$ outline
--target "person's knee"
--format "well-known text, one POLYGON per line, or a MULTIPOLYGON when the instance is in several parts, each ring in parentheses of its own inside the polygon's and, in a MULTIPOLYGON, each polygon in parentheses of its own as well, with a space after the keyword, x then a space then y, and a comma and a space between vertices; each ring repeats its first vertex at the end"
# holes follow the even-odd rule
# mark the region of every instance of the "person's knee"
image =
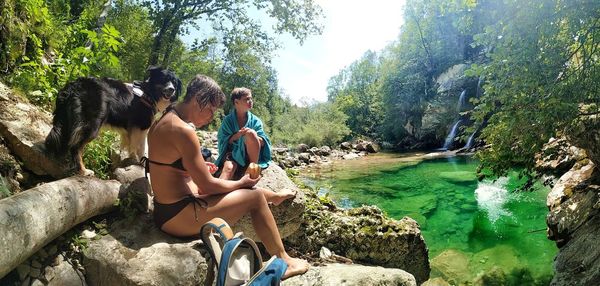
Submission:
POLYGON ((245 140, 246 144, 252 144, 254 145, 259 143, 259 136, 257 134, 253 133, 250 133, 244 136, 246 137, 245 140))
POLYGON ((222 172, 227 173, 232 173, 234 171, 235 167, 234 163, 231 161, 225 161, 223 165, 222 172))

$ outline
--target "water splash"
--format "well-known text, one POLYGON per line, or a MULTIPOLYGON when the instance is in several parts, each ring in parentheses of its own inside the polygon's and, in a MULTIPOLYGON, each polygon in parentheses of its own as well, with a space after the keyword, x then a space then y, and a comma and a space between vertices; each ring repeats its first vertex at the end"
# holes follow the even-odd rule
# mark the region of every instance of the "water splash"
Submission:
POLYGON ((487 212, 490 222, 494 223, 503 216, 512 217, 512 213, 505 208, 504 205, 509 199, 509 193, 506 187, 508 181, 508 177, 502 177, 494 182, 488 181, 484 181, 479 183, 475 193, 476 200, 479 208, 487 212))

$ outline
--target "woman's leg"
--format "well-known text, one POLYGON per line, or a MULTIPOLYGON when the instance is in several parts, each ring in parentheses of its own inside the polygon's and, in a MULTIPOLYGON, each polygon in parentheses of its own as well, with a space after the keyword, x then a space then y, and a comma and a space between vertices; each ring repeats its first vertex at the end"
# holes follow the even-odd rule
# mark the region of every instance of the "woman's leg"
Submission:
POLYGON ((271 203, 276 206, 280 204, 287 199, 292 198, 296 195, 296 192, 292 190, 286 188, 282 189, 278 192, 275 192, 264 188, 256 187, 255 189, 263 193, 263 194, 265 198, 268 203, 271 203))
POLYGON ((249 133, 245 135, 244 136, 244 142, 246 149, 247 156, 250 163, 257 163, 259 159, 260 152, 260 148, 261 148, 259 139, 258 135, 257 135, 253 133, 249 133))
POLYGON ((163 225, 163 230, 174 235, 181 236, 197 235, 202 225, 209 220, 215 217, 221 217, 231 225, 234 225, 244 214, 250 213, 254 229, 269 253, 284 259, 288 265, 288 269, 283 277, 288 277, 306 272, 308 268, 308 263, 304 260, 292 258, 286 252, 279 234, 275 220, 269 208, 263 191, 258 191, 250 189, 241 189, 222 195, 210 196, 205 198, 208 204, 207 208, 196 208, 198 216, 198 221, 195 221, 194 206, 191 204, 184 208, 180 213, 163 225))

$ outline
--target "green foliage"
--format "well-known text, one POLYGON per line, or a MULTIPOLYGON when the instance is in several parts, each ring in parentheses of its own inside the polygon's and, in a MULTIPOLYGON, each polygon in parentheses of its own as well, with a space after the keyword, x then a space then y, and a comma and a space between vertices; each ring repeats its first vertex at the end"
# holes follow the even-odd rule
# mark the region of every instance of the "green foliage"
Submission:
POLYGON ((578 106, 583 103, 598 102, 600 98, 598 91, 600 77, 599 68, 600 33, 599 24, 600 2, 580 1, 567 2, 551 0, 530 2, 501 1, 501 7, 506 13, 495 16, 496 21, 489 24, 483 33, 476 35, 476 44, 492 48, 486 55, 489 61, 473 68, 472 73, 486 77, 485 93, 476 109, 475 116, 479 121, 488 120, 488 126, 483 130, 482 137, 490 147, 478 153, 483 165, 499 174, 505 173, 511 166, 520 165, 530 170, 534 164, 533 156, 549 138, 567 128, 578 115, 578 106))
POLYGON ((0 198, 5 198, 11 196, 12 194, 9 188, 5 178, 1 175, 0 176, 0 198))
POLYGON ((347 68, 343 70, 336 76, 330 79, 328 87, 328 100, 335 103, 338 108, 348 116, 347 124, 350 129, 356 135, 364 135, 374 137, 382 124, 384 116, 381 95, 380 76, 380 61, 376 53, 369 51, 364 54, 362 58, 352 64, 347 68))
POLYGON ((307 107, 293 107, 286 113, 281 116, 281 120, 277 120, 273 129, 271 136, 274 141, 289 144, 304 143, 310 146, 321 146, 325 145, 332 146, 344 139, 350 132, 345 123, 347 116, 343 113, 334 105, 330 103, 320 103, 307 107))
POLYGON ((96 176, 103 179, 108 179, 111 171, 112 156, 115 152, 115 145, 118 136, 115 132, 109 131, 103 131, 98 138, 86 145, 83 156, 83 160, 86 168, 93 170, 96 176))
POLYGON ((25 92, 33 103, 50 108, 60 88, 67 82, 81 76, 100 75, 102 70, 119 67, 119 61, 115 54, 120 48, 120 33, 110 25, 103 25, 99 31, 92 30, 95 17, 98 7, 90 3, 89 9, 83 11, 71 25, 64 25, 61 18, 69 15, 51 15, 45 2, 36 0, 15 1, 15 12, 19 17, 14 18, 15 22, 24 19, 38 19, 34 22, 24 22, 18 27, 26 27, 9 35, 13 36, 18 35, 25 39, 20 43, 2 38, 2 45, 10 48, 17 45, 22 48, 10 55, 6 65, 14 69, 7 77, 8 82, 25 92))

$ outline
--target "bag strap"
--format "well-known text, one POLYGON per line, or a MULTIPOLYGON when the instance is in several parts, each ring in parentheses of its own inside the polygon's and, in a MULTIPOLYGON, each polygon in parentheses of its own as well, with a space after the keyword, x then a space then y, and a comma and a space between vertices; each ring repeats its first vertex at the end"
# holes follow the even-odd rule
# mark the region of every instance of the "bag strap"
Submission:
POLYGON ((204 224, 201 228, 200 232, 201 238, 216 266, 218 270, 219 269, 222 252, 222 245, 227 241, 233 238, 233 232, 228 224, 223 219, 219 218, 214 218, 204 224), (220 238, 220 243, 217 239, 217 234, 220 238))
POLYGON ((252 239, 244 237, 236 237, 226 242, 223 248, 223 254, 219 264, 221 266, 218 270, 217 275, 217 281, 216 285, 226 285, 227 273, 231 259, 232 255, 236 250, 236 249, 242 245, 248 246, 253 250, 254 254, 254 261, 251 261, 251 268, 252 266, 250 278, 262 268, 262 257, 259 249, 255 242, 252 239))

